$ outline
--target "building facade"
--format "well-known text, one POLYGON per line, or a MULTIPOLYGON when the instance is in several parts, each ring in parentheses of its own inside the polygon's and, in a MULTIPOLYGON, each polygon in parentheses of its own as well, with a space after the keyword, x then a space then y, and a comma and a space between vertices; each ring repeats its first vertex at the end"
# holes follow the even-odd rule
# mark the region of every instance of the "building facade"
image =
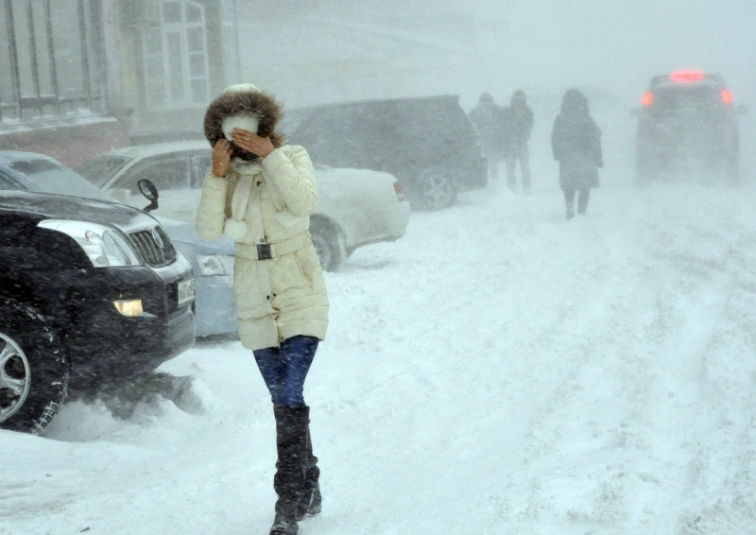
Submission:
POLYGON ((108 75, 108 91, 111 109, 128 118, 130 137, 137 142, 201 137, 203 116, 208 103, 228 85, 239 81, 238 37, 236 29, 235 2, 227 0, 104 0, 119 8, 106 12, 106 62, 114 67, 108 75))
POLYGON ((235 20, 235 3, 230 0, 0 0, 0 150, 27 150, 51 155, 70 165, 75 165, 96 154, 135 142, 198 137, 202 135, 202 118, 208 102, 227 85, 239 80, 238 42, 235 20))

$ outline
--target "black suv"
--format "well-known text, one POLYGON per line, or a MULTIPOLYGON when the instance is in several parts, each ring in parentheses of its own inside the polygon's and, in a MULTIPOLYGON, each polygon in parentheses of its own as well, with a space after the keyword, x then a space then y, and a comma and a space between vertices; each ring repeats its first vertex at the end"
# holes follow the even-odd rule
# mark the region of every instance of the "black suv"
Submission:
POLYGON ((639 119, 636 149, 638 182, 642 184, 657 179, 663 174, 679 174, 724 177, 733 182, 738 181, 740 166, 737 115, 746 113, 745 107, 734 107, 733 95, 720 75, 709 75, 699 71, 679 71, 672 74, 654 77, 642 100, 642 108, 635 111, 639 119))
POLYGON ((168 236, 156 220, 142 211, 119 204, 64 196, 22 192, 0 191, 0 428, 38 433, 50 422, 66 397, 68 385, 83 391, 99 388, 104 383, 123 381, 153 370, 165 361, 189 348, 194 342, 193 304, 194 300, 194 281, 190 263, 175 251, 168 236))
POLYGON ((281 128, 289 143, 303 145, 309 152, 314 162, 333 167, 369 169, 388 172, 399 179, 413 206, 431 210, 438 210, 454 203, 458 193, 485 187, 487 183, 487 164, 483 157, 472 125, 459 104, 459 96, 437 96, 425 98, 411 98, 340 103, 292 110, 287 110, 281 128))

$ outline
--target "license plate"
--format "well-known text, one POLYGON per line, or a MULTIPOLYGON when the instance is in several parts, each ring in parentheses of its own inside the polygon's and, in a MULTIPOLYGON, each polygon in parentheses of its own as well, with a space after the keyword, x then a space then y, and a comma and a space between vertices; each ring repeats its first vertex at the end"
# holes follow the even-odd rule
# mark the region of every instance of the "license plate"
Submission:
POLYGON ((195 299, 195 280, 193 279, 183 281, 179 282, 178 287, 178 305, 181 306, 195 299))

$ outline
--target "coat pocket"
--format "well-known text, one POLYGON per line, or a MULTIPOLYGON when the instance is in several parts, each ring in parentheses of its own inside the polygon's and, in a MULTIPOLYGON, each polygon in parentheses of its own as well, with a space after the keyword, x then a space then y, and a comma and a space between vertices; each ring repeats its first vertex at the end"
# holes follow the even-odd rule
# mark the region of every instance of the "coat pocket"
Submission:
POLYGON ((272 286, 288 298, 293 298, 309 294, 312 289, 312 280, 307 276, 296 251, 276 258, 272 261, 273 263, 270 269, 270 274, 272 286))

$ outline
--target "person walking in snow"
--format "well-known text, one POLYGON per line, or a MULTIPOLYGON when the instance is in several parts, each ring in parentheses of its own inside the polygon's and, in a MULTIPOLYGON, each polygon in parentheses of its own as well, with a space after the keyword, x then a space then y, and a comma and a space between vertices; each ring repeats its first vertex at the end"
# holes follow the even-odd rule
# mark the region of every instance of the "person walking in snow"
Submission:
POLYGON ((529 195, 531 191, 531 176, 528 144, 534 122, 534 116, 532 111, 527 105, 526 94, 521 90, 516 90, 512 96, 509 107, 504 110, 505 132, 505 157, 507 173, 507 185, 512 192, 516 192, 516 165, 519 160, 522 179, 522 192, 529 195))
POLYGON ((591 189, 599 187, 598 169, 603 167, 601 140, 601 131, 590 115, 587 98, 580 92, 574 89, 569 91, 564 95, 561 111, 555 121, 552 133, 552 147, 554 158, 560 163, 560 186, 564 193, 567 220, 574 217, 574 204, 576 192, 578 192, 578 213, 585 215, 591 189))
POLYGON ((328 322, 329 303, 323 274, 309 233, 310 219, 318 200, 314 168, 304 147, 285 145, 275 129, 281 117, 281 109, 274 99, 251 84, 237 84, 226 89, 207 109, 203 132, 213 148, 212 171, 204 178, 196 225, 199 235, 208 242, 228 234, 235 242, 234 288, 240 337, 244 347, 252 350, 263 379, 271 395, 276 426, 277 461, 274 488, 278 496, 275 506, 275 519, 269 535, 292 535, 298 532, 298 521, 321 510, 318 459, 313 455, 309 424, 310 410, 303 398, 304 382, 320 341, 325 338, 328 322))
POLYGON ((476 106, 470 113, 469 117, 479 140, 482 154, 488 160, 489 172, 489 177, 494 180, 498 180, 498 165, 500 160, 504 159, 504 147, 505 137, 503 108, 494 103, 492 95, 488 93, 482 93, 476 106))

